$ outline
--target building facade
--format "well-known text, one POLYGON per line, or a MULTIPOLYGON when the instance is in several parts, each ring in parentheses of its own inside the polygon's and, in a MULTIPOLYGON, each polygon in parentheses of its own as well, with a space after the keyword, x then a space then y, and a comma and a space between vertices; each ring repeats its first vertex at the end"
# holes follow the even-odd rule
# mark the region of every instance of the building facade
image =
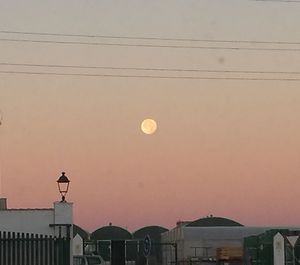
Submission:
POLYGON ((2 254, 0 264, 18 264, 21 259, 22 264, 44 264, 51 264, 50 259, 54 264, 73 265, 72 249, 73 227, 73 203, 64 202, 55 202, 53 208, 43 209, 11 209, 7 208, 6 199, 0 198, 0 237, 1 241, 0 250, 2 254), (28 243, 24 244, 25 240, 28 243), (26 252, 26 255, 21 254, 26 252), (17 255, 17 260, 14 259, 17 255), (20 249, 16 248, 17 245, 20 249))
MULTIPOLYGON (((162 253, 163 265, 176 264, 176 265, 195 264, 222 264, 222 262, 228 264, 244 264, 244 254, 243 247, 245 238, 251 236, 256 236, 273 228, 271 227, 246 227, 232 220, 224 218, 209 216, 211 217, 202 218, 192 222, 179 223, 175 228, 162 234, 161 238, 162 246, 163 244, 162 253)), ((295 230, 300 230, 300 228, 292 228, 295 230)))

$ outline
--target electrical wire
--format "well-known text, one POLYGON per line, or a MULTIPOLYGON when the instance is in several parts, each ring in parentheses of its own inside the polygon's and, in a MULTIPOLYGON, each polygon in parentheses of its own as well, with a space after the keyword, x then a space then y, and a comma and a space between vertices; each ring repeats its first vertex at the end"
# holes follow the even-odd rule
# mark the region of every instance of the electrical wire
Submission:
MULTIPOLYGON (((143 37, 123 36, 103 35, 73 34, 61 33, 39 32, 20 31, 0 30, 0 33, 7 34, 29 35, 46 36, 69 37, 95 38, 114 39, 138 40, 145 40, 164 41, 168 41, 191 42, 198 42, 221 43, 237 43, 260 44, 279 44, 296 45, 300 44, 300 41, 296 42, 280 41, 268 41, 246 40, 239 40, 205 39, 183 38, 174 38, 152 37, 143 37)), ((251 0, 254 1, 260 1, 258 0, 251 0)))
POLYGON ((67 41, 63 41, 45 40, 41 40, 19 39, 12 39, 0 38, 0 41, 12 42, 16 42, 39 43, 53 44, 78 45, 86 45, 105 46, 109 46, 132 47, 155 48, 164 48, 187 49, 196 49, 219 50, 233 50, 237 51, 241 50, 254 51, 285 51, 296 52, 300 51, 300 48, 276 48, 244 47, 226 47, 204 46, 197 46, 175 45, 167 45, 145 44, 140 44, 118 43, 113 43, 93 42, 89 42, 67 41))
POLYGON ((300 1, 294 0, 252 0, 250 1, 263 2, 278 2, 293 3, 300 3, 300 1))
POLYGON ((300 81, 300 78, 270 78, 248 77, 216 77, 182 76, 170 76, 148 75, 131 75, 109 74, 99 74, 77 73, 68 73, 48 72, 44 72, 22 71, 8 71, 0 70, 0 74, 11 74, 34 75, 39 75, 62 76, 70 76, 93 77, 105 77, 128 78, 140 78, 163 79, 180 79, 203 80, 222 80, 257 81, 291 81, 295 82, 296 81, 300 81))
POLYGON ((146 71, 151 71, 174 72, 189 72, 212 73, 230 73, 253 74, 280 74, 299 75, 300 71, 263 71, 241 70, 223 70, 201 69, 194 69, 172 68, 157 68, 135 67, 121 67, 101 66, 97 66, 75 65, 70 65, 48 64, 43 64, 21 63, 14 63, 0 62, 0 66, 12 66, 33 67, 54 68, 58 68, 81 69, 92 69, 115 70, 123 70, 146 71))

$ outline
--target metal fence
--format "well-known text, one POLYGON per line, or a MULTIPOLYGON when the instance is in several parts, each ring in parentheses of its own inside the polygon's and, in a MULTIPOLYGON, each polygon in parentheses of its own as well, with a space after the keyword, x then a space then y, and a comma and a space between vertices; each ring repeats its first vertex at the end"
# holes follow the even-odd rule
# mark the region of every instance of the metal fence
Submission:
POLYGON ((24 233, 6 232, 0 232, 0 265, 70 265, 70 239, 59 237, 60 238, 55 237, 24 233))

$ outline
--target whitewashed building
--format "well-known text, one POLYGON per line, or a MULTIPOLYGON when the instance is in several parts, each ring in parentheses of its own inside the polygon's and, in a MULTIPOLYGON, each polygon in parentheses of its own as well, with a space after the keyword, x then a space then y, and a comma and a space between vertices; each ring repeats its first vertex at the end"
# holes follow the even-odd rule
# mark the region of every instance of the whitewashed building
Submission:
MULTIPOLYGON (((192 264, 204 264, 199 261, 206 261, 213 264, 217 259, 217 249, 240 249, 242 252, 244 238, 253 235, 258 235, 266 231, 275 228, 273 227, 246 227, 232 220, 220 217, 209 216, 209 217, 199 219, 192 222, 179 222, 175 228, 167 232, 163 233, 161 237, 162 247, 163 265, 175 264, 176 257, 177 255, 177 265, 194 263, 192 264)), ((299 228, 291 228, 295 230, 299 230, 299 228)))
MULTIPOLYGON (((72 244, 73 234, 73 203, 64 201, 58 202, 54 202, 53 208, 39 209, 19 209, 7 208, 7 202, 5 198, 0 198, 0 237, 2 236, 6 246, 0 251, 7 250, 12 244, 8 243, 11 241, 17 242, 16 245, 21 245, 21 242, 30 237, 41 245, 42 253, 45 253, 47 249, 51 248, 45 244, 39 242, 50 241, 51 237, 55 242, 55 238, 63 238, 68 239, 67 247, 62 250, 71 254, 69 258, 71 265, 73 264, 72 259, 72 254, 73 248, 72 244), (21 236, 23 240, 17 241, 21 236)), ((8 251, 15 251, 15 255, 8 254, 4 257, 0 257, 0 264, 17 264, 15 263, 10 263, 10 257, 23 252, 15 249, 8 251)), ((33 254, 30 254, 29 264, 35 258, 33 254)), ((47 263, 46 258, 38 256, 37 258, 44 261, 47 263)), ((29 253, 25 258, 29 257, 29 253)))
POLYGON ((12 232, 27 233, 40 234, 52 236, 58 236, 59 234, 63 236, 69 236, 72 238, 73 212, 73 203, 67 202, 54 202, 53 208, 33 209, 12 209, 7 208, 6 199, 1 198, 0 201, 1 201, 0 216, 0 231, 12 232))

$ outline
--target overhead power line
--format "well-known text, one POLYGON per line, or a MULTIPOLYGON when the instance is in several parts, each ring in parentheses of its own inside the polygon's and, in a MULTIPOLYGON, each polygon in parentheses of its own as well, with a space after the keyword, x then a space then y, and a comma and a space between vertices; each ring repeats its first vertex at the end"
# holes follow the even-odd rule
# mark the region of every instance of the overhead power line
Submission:
POLYGON ((201 69, 195 69, 173 68, 161 68, 139 67, 122 67, 102 66, 98 66, 76 65, 70 65, 48 64, 43 64, 21 63, 14 63, 0 62, 0 66, 13 66, 32 67, 55 68, 78 69, 92 69, 115 70, 123 70, 146 71, 153 71, 176 72, 190 72, 213 73, 230 73, 253 74, 280 74, 299 75, 300 71, 265 71, 243 70, 223 70, 201 69))
POLYGON ((38 75, 61 76, 69 76, 92 77, 103 77, 126 78, 142 78, 147 79, 145 78, 152 79, 169 79, 204 80, 225 80, 248 81, 289 81, 296 82, 300 81, 300 78, 270 78, 248 77, 205 77, 183 76, 170 76, 148 75, 131 75, 109 74, 99 74, 77 73, 68 73, 48 72, 44 72, 22 71, 4 71, 0 70, 0 74, 11 74, 34 75, 38 75))
MULTIPOLYGON (((192 42, 199 42, 222 43, 237 43, 260 44, 282 44, 295 45, 300 44, 300 41, 290 42, 292 41, 269 41, 247 40, 236 40, 214 39, 208 39, 186 38, 175 38, 153 37, 147 37, 125 36, 107 35, 75 34, 61 33, 39 32, 20 31, 0 30, 0 33, 9 34, 26 35, 49 36, 66 37, 70 37, 93 38, 115 39, 138 40, 144 40, 165 41, 169 41, 192 42)), ((258 0, 251 0, 254 1, 260 1, 258 0)))
POLYGON ((300 3, 300 1, 294 0, 252 0, 250 1, 263 2, 280 2, 295 3, 300 3))
POLYGON ((178 45, 169 45, 147 44, 140 44, 120 43, 116 43, 94 42, 90 42, 70 41, 66 41, 46 40, 42 40, 20 39, 14 39, 0 38, 0 41, 13 42, 41 43, 52 44, 79 45, 112 46, 129 47, 133 47, 156 48, 164 48, 187 49, 197 49, 220 50, 233 50, 240 51, 238 50, 259 51, 289 51, 293 52, 300 51, 300 48, 273 48, 253 47, 239 47, 237 46, 233 47, 223 46, 225 47, 218 46, 220 47, 214 46, 200 46, 178 45))

